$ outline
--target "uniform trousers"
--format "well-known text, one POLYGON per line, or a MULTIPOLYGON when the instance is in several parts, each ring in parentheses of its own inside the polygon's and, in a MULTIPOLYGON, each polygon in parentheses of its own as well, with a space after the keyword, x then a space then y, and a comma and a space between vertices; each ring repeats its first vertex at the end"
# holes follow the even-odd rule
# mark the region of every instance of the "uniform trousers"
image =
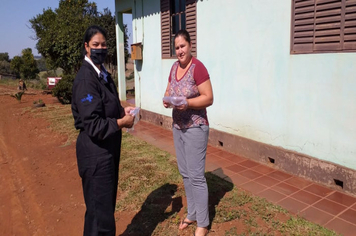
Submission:
MULTIPOLYGON (((88 148, 89 139, 82 131, 79 135, 77 142, 77 158, 79 173, 82 179, 83 194, 86 206, 84 229, 83 236, 115 236, 116 228, 114 215, 116 204, 118 181, 118 170, 120 158, 120 149, 115 152, 107 152, 100 154, 84 155, 86 156, 80 155, 81 148, 88 148)), ((115 143, 115 146, 121 145, 121 138, 119 142, 115 143)))
POLYGON ((208 190, 205 174, 205 164, 209 130, 209 126, 203 125, 199 125, 201 126, 185 129, 179 129, 173 128, 173 135, 176 154, 179 171, 183 178, 188 208, 187 220, 197 221, 198 227, 207 227, 209 224, 208 192, 208 190))

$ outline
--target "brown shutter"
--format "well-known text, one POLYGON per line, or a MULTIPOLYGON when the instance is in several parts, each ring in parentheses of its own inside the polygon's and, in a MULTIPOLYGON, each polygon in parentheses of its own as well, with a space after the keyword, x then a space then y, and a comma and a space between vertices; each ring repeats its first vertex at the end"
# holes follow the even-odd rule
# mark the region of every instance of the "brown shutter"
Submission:
POLYGON ((161 0, 161 34, 162 54, 162 58, 170 58, 170 11, 169 0, 161 0))
POLYGON ((345 4, 344 25, 344 40, 343 49, 346 50, 356 50, 356 0, 346 0, 345 4))
POLYGON ((315 4, 315 0, 293 0, 292 19, 292 53, 296 52, 300 53, 301 52, 312 52, 313 48, 314 30, 314 20, 315 4))
POLYGON ((186 29, 189 33, 191 37, 192 45, 192 55, 196 57, 197 55, 197 48, 196 44, 197 42, 196 23, 196 0, 186 0, 186 29))
POLYGON ((350 51, 356 51, 356 0, 293 0, 292 9, 292 22, 291 45, 291 53, 327 52, 350 51))
POLYGON ((326 51, 341 50, 342 38, 342 2, 343 0, 334 1, 336 0, 316 0, 315 19, 314 51, 326 51))

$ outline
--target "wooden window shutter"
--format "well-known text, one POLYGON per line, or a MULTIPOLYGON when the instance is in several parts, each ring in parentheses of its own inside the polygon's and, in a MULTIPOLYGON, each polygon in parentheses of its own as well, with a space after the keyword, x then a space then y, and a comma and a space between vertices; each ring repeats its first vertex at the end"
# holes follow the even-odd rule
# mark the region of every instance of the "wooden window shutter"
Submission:
POLYGON ((299 0, 293 0, 292 23, 292 52, 300 52, 304 53, 308 52, 312 52, 313 48, 314 30, 314 20, 315 4, 315 0, 309 0, 305 1, 299 0))
POLYGON ((196 0, 186 0, 186 29, 189 33, 191 37, 192 47, 192 55, 196 57, 197 55, 197 47, 196 43, 197 43, 196 23, 196 0))
POLYGON ((343 45, 343 49, 346 50, 356 50, 356 0, 346 0, 345 4, 344 25, 344 37, 343 41, 344 41, 343 45))
POLYGON ((169 0, 161 0, 160 5, 161 3, 161 34, 162 54, 162 58, 168 58, 172 57, 170 55, 170 9, 169 0))
POLYGON ((291 53, 330 52, 352 51, 356 51, 356 0, 293 0, 292 9, 292 22, 291 45, 291 53))
MULTIPOLYGON (((161 14, 161 33, 162 55, 162 59, 171 58, 171 20, 170 4, 170 0, 160 0, 161 14)), ((192 52, 193 56, 197 57, 197 48, 196 44, 197 40, 196 25, 196 0, 186 0, 186 6, 185 13, 186 21, 185 19, 186 29, 189 33, 191 37, 192 47, 192 52)))
POLYGON ((314 51, 337 51, 341 50, 342 38, 342 0, 317 0, 315 10, 314 47, 314 51))

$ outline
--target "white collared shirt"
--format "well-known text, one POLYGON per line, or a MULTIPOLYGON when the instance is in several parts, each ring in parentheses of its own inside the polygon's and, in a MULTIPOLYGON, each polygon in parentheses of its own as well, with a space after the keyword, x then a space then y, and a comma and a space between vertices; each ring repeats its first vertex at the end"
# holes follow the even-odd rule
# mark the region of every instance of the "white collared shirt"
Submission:
POLYGON ((93 66, 93 67, 98 74, 99 78, 101 73, 103 75, 103 79, 107 82, 107 78, 108 74, 106 69, 105 68, 103 64, 101 65, 102 71, 99 70, 87 56, 85 54, 85 61, 86 61, 93 66))

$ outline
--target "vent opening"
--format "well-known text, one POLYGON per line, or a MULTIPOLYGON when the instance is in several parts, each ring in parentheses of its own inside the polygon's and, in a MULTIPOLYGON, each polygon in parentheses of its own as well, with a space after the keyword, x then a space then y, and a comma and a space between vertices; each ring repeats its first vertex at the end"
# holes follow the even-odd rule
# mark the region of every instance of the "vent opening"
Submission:
POLYGON ((340 189, 343 189, 343 181, 336 179, 334 179, 335 186, 336 185, 342 188, 340 189))
POLYGON ((219 145, 219 146, 223 147, 223 142, 222 141, 218 141, 219 145))
POLYGON ((269 162, 273 164, 275 163, 275 159, 270 157, 268 157, 269 162))

